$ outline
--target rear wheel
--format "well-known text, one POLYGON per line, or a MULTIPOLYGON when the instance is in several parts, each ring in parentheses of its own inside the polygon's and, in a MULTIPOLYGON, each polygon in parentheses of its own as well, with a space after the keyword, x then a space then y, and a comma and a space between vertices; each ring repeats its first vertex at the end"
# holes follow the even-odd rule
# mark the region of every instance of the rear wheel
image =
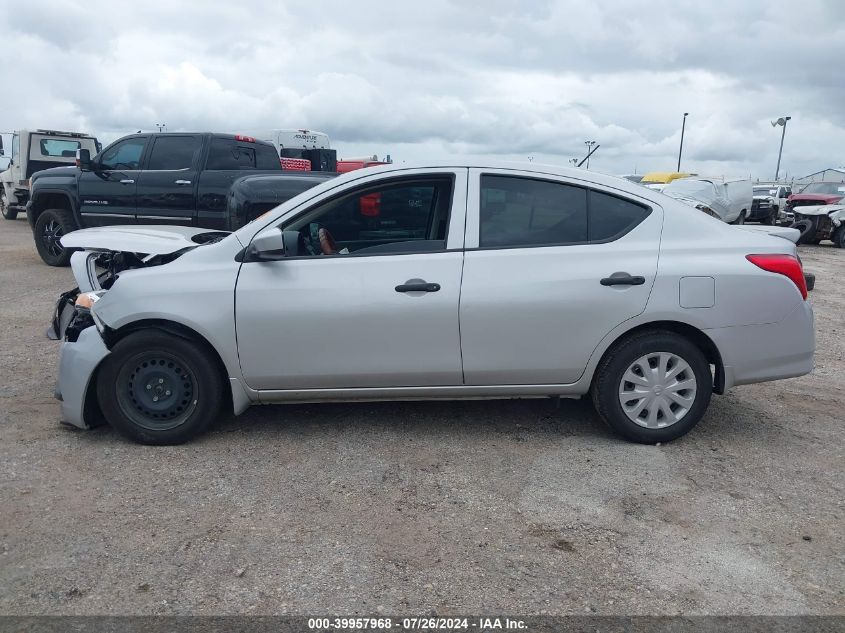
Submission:
POLYGON ((638 334, 619 343, 606 353, 596 372, 591 393, 596 410, 602 419, 617 433, 628 440, 641 443, 667 442, 681 437, 696 425, 708 407, 712 391, 712 377, 707 359, 701 351, 687 339, 673 332, 656 330, 638 334))
POLYGON ((50 266, 68 266, 72 251, 62 246, 61 238, 77 228, 73 215, 70 210, 62 209, 49 209, 42 212, 38 217, 35 223, 34 236, 37 250, 43 261, 50 266))
POLYGON ((18 211, 10 209, 7 202, 7 198, 4 187, 0 186, 0 210, 4 219, 12 220, 16 219, 18 211))
POLYGON ((222 379, 217 369, 219 361, 205 345, 157 330, 142 330, 129 335, 115 344, 110 355, 104 360, 97 377, 97 394, 100 406, 106 419, 117 431, 134 440, 145 444, 162 445, 183 443, 205 431, 218 416, 222 402, 222 379))

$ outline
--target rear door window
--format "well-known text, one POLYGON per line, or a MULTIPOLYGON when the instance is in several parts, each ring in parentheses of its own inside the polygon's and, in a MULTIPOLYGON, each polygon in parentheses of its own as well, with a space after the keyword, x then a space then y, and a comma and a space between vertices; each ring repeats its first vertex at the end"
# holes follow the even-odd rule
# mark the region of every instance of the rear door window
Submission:
POLYGON ((648 207, 628 199, 578 186, 530 178, 511 176, 483 175, 481 179, 479 244, 481 248, 546 246, 603 242, 617 239, 631 230, 646 218, 652 210, 648 207))
POLYGON ((480 247, 506 247, 551 245, 581 243, 588 241, 587 190, 579 187, 522 177, 484 175, 481 180, 480 247))
POLYGON ((202 146, 200 136, 161 136, 155 138, 148 164, 147 169, 152 170, 180 170, 193 168, 202 146))

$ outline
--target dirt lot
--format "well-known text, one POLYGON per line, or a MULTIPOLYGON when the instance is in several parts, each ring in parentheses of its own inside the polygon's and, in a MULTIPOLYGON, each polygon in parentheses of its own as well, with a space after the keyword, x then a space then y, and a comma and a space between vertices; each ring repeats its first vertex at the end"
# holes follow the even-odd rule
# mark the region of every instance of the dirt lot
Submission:
POLYGON ((736 614, 845 613, 843 404, 845 389, 845 252, 828 245, 801 248, 806 267, 816 273, 817 369, 804 378, 739 388, 714 400, 704 421, 686 438, 664 446, 636 446, 611 437, 586 402, 562 401, 559 411, 548 401, 315 405, 254 408, 186 447, 152 448, 130 444, 105 427, 87 432, 67 430, 59 425, 59 407, 52 397, 58 346, 44 335, 56 294, 73 286, 70 269, 49 269, 37 258, 26 221, 0 221, 0 356, 0 614, 165 614, 282 613, 407 614, 471 612, 643 614, 702 613, 736 614))

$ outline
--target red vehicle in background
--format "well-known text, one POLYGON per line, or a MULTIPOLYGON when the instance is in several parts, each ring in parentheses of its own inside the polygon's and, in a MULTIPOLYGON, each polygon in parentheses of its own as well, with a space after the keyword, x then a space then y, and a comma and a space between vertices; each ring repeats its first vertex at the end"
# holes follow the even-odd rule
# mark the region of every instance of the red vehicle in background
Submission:
POLYGON ((786 209, 789 214, 795 207, 806 206, 814 206, 836 204, 845 199, 845 183, 839 182, 813 182, 805 186, 800 193, 794 193, 788 197, 786 204, 786 209))
POLYGON ((390 164, 390 161, 379 161, 375 155, 371 158, 365 158, 343 159, 337 161, 337 174, 343 174, 355 170, 368 167, 382 165, 390 164))

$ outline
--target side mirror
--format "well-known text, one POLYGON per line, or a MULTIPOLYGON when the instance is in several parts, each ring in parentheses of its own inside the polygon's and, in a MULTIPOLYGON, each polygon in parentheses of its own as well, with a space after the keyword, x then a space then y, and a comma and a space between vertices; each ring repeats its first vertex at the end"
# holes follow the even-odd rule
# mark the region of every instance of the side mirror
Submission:
POLYGON ((76 153, 76 164, 78 168, 82 171, 92 171, 92 166, 90 152, 88 149, 78 149, 76 153))
POLYGON ((280 261, 288 257, 293 257, 299 254, 300 233, 296 231, 281 231, 277 229, 271 229, 261 233, 253 239, 247 250, 244 260, 250 262, 280 261))

